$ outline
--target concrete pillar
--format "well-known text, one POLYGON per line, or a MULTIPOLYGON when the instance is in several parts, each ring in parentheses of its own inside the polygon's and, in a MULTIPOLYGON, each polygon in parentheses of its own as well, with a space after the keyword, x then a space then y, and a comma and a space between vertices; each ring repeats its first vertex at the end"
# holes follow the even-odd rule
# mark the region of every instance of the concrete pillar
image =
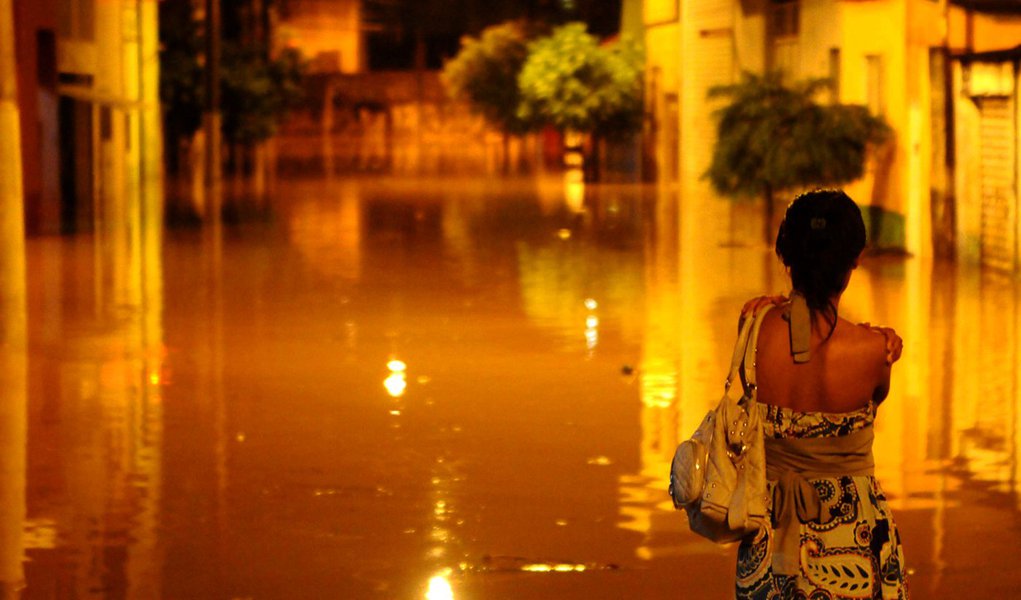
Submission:
POLYGON ((206 0, 206 24, 207 30, 206 67, 207 105, 203 120, 203 124, 206 135, 206 180, 207 208, 208 214, 203 216, 212 222, 218 228, 222 217, 222 142, 221 135, 222 117, 220 106, 219 70, 220 66, 220 0, 206 0))
POLYGON ((24 312, 25 292, 24 204, 23 194, 19 111, 17 95, 16 70, 16 59, 14 55, 14 29, 12 0, 0 0, 0 308, 5 309, 10 308, 20 314, 24 312))
POLYGON ((141 111, 140 153, 141 217, 146 226, 143 233, 145 246, 159 249, 162 245, 162 227, 164 219, 164 207, 163 138, 160 111, 159 88, 160 73, 158 27, 158 0, 138 0, 140 93, 141 111))
POLYGON ((26 279, 23 199, 19 117, 14 49, 13 0, 0 0, 0 385, 4 398, 0 405, 0 598, 17 598, 24 581, 23 561, 24 553, 23 529, 25 516, 27 417, 26 279))

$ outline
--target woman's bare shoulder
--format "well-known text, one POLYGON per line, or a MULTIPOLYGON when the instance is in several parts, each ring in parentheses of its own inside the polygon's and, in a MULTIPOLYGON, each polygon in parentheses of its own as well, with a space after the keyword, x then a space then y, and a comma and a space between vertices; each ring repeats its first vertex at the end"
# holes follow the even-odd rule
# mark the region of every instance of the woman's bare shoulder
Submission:
POLYGON ((850 350, 868 364, 882 365, 886 363, 886 339, 884 335, 867 324, 856 324, 841 318, 842 329, 845 343, 850 350))

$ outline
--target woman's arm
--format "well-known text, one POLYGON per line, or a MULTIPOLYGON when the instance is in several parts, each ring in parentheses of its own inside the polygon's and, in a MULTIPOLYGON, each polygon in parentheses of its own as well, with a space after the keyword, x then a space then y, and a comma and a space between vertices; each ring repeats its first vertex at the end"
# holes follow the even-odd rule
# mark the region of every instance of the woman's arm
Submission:
POLYGON ((878 381, 873 393, 873 402, 877 405, 887 398, 889 392, 892 366, 900 357, 903 349, 903 339, 891 328, 887 327, 873 326, 868 323, 861 324, 871 331, 883 336, 883 347, 879 347, 877 342, 876 352, 878 367, 878 381))
POLYGON ((867 322, 859 324, 860 325, 883 335, 885 339, 886 353, 886 363, 889 367, 900 358, 903 350, 903 341, 893 328, 878 326, 874 326, 867 322))

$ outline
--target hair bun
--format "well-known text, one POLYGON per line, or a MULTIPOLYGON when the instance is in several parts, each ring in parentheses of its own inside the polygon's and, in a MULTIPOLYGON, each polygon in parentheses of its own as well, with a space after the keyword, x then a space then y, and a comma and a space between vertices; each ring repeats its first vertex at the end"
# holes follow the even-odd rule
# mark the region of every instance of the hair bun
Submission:
POLYGON ((847 274, 865 246, 865 231, 860 209, 842 190, 816 190, 797 196, 789 205, 777 234, 775 249, 778 256, 789 269, 794 289, 805 297, 809 307, 815 310, 827 310, 830 306, 831 298, 842 291, 847 274))

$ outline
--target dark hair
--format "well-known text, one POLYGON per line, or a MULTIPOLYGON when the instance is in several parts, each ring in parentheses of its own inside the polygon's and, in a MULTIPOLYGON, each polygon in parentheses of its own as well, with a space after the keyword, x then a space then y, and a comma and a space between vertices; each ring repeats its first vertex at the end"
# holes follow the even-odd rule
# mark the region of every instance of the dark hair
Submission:
POLYGON ((809 308, 814 313, 820 310, 831 326, 830 335, 836 324, 836 310, 831 301, 832 297, 842 291, 848 271, 852 269, 866 242, 866 232, 860 209, 842 190, 815 190, 797 196, 788 207, 776 238, 775 250, 785 266, 789 268, 793 289, 804 297, 809 308))

